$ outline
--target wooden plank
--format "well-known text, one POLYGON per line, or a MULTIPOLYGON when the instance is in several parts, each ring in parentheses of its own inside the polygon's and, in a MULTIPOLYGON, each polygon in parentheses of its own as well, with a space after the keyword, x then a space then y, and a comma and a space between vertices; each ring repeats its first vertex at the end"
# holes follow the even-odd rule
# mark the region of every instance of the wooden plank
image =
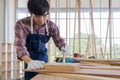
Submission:
POLYGON ((92 66, 82 66, 79 68, 84 69, 96 69, 109 70, 120 70, 120 67, 116 66, 101 66, 103 65, 94 66, 90 65, 92 66))
POLYGON ((51 75, 62 76, 68 78, 76 79, 81 80, 118 80, 120 79, 112 78, 105 77, 95 76, 86 75, 74 74, 65 74, 61 73, 63 74, 57 73, 53 74, 55 73, 48 73, 51 75))
POLYGON ((16 71, 17 77, 15 78, 20 79, 20 70, 18 70, 16 71))
POLYGON ((11 78, 11 71, 9 71, 8 70, 7 75, 8 80, 12 79, 11 78))
POLYGON ((120 70, 105 70, 91 69, 81 69, 77 71, 73 72, 69 71, 58 71, 48 70, 41 69, 37 70, 24 70, 28 72, 32 72, 45 73, 62 73, 71 74, 75 74, 88 75, 98 76, 109 77, 116 78, 120 78, 120 70))
POLYGON ((2 71, 1 78, 1 80, 10 80, 11 78, 11 71, 2 71))
POLYGON ((100 76, 109 77, 116 78, 120 78, 120 70, 105 70, 91 69, 81 69, 76 73, 89 75, 100 76))
POLYGON ((72 72, 76 71, 80 69, 80 64, 78 63, 48 63, 46 64, 45 65, 45 70, 49 70, 58 71, 72 71, 72 72))
POLYGON ((3 43, 2 44, 2 52, 7 52, 7 50, 6 47, 7 49, 7 44, 3 43))
POLYGON ((0 80, 2 80, 2 77, 1 79, 2 75, 2 65, 0 65, 0 80))
POLYGON ((60 76, 47 75, 43 74, 38 74, 38 75, 31 79, 32 80, 40 80, 38 79, 45 80, 49 80, 47 79, 52 80, 79 80, 77 79, 73 79, 67 78, 60 76))
POLYGON ((10 71, 11 69, 11 62, 2 62, 2 71, 5 71, 6 69, 7 66, 7 70, 10 71))
POLYGON ((5 71, 3 72, 1 72, 1 80, 5 80, 6 76, 5 77, 6 73, 5 71))
POLYGON ((106 64, 116 63, 120 64, 120 59, 90 59, 78 58, 72 58, 80 61, 80 63, 85 62, 97 63, 106 64))
POLYGON ((7 60, 7 61, 11 61, 11 53, 9 52, 2 52, 2 60, 3 62, 7 60))
POLYGON ((47 79, 52 80, 118 80, 120 79, 112 78, 105 77, 93 76, 83 75, 69 74, 55 74, 52 73, 48 74, 39 74, 30 80, 38 80, 40 79, 45 80, 49 80, 47 79))
POLYGON ((92 48, 93 46, 92 51, 92 55, 95 56, 96 59, 97 57, 96 44, 96 39, 95 41, 96 37, 95 36, 94 23, 93 18, 94 20, 93 15, 93 13, 92 0, 90 0, 90 13, 91 25, 92 37, 92 48))
POLYGON ((58 74, 51 73, 50 75, 60 76, 72 79, 79 80, 102 80, 97 78, 91 77, 86 76, 88 75, 83 75, 71 74, 64 74, 56 73, 58 74))
POLYGON ((87 63, 85 67, 85 64, 83 64, 79 66, 81 68, 79 70, 71 71, 67 70, 66 71, 67 67, 66 68, 62 67, 59 67, 57 71, 56 68, 55 68, 51 66, 53 68, 51 69, 47 69, 49 70, 45 69, 33 70, 26 70, 24 71, 32 72, 47 73, 47 74, 50 73, 60 73, 64 74, 62 73, 69 74, 77 74, 81 75, 79 74, 83 75, 87 75, 98 76, 107 77, 116 78, 120 78, 120 67, 115 66, 111 66, 105 65, 107 66, 99 64, 98 65, 94 65, 88 64, 87 66, 87 63), (63 68, 66 70, 59 70, 59 68, 63 68), (52 70, 53 69, 55 70, 52 70))

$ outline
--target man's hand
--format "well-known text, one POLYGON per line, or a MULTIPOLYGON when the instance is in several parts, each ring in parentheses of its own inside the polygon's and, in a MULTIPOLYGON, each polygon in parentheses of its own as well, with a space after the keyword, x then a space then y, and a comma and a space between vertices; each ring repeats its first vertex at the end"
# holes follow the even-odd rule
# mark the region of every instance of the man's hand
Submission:
POLYGON ((64 48, 63 46, 61 49, 64 53, 64 54, 69 55, 71 50, 69 46, 69 45, 66 44, 64 48))
POLYGON ((31 69, 29 70, 33 69, 37 69, 44 68, 45 61, 44 63, 44 61, 32 60, 28 63, 28 65, 27 69, 31 69))

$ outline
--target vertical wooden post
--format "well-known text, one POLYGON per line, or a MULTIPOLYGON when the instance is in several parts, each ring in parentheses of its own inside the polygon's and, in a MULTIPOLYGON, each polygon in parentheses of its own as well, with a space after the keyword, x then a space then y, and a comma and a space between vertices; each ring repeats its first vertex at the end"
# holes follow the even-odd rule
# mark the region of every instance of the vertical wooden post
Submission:
POLYGON ((66 0, 66 44, 68 41, 68 0, 66 0))
POLYGON ((76 26, 76 12, 77 4, 77 0, 75 0, 75 13, 74 26, 74 30, 73 28, 74 32, 73 43, 73 52, 71 53, 74 53, 75 47, 75 38, 76 26))
MULTIPOLYGON (((103 55, 104 53, 103 59, 104 59, 106 55, 108 59, 108 54, 106 53, 106 49, 108 36, 108 32, 111 33, 109 32, 110 28, 109 30, 110 26, 111 14, 110 7, 111 9, 111 5, 109 0, 109 13, 108 18, 107 29, 106 33, 105 46, 104 51, 103 55)), ((110 51, 111 51, 111 50, 110 49, 110 51)))
POLYGON ((2 80, 2 77, 1 79, 2 75, 2 65, 0 65, 0 80, 2 80))
POLYGON ((90 13, 91 19, 90 17, 91 21, 91 25, 92 35, 92 42, 93 50, 92 48, 93 51, 92 52, 95 57, 96 58, 97 58, 96 45, 96 41, 94 28, 93 15, 92 7, 93 9, 92 4, 92 0, 90 0, 90 13))
MULTIPOLYGON (((55 22, 57 25, 58 13, 58 0, 55 0, 55 22)), ((56 52, 57 52, 55 48, 55 58, 57 56, 56 52)))
MULTIPOLYGON (((50 61, 50 40, 47 44, 48 48, 48 61, 50 61)), ((48 0, 49 5, 51 5, 50 2, 51 4, 51 0, 48 0)), ((50 13, 48 18, 49 20, 50 18, 50 13)))
MULTIPOLYGON (((14 51, 14 44, 10 43, 2 43, 2 80, 13 80, 20 79, 20 65, 21 64, 17 64, 17 60, 16 53, 14 51), (16 71, 19 71, 19 75, 18 76, 16 71), (18 65, 19 67, 17 67, 18 65)), ((20 61, 18 62, 20 63, 20 61)))
POLYGON ((77 4, 78 14, 78 46, 79 54, 81 54, 81 28, 80 15, 80 5, 81 1, 79 0, 77 0, 78 6, 77 4))
POLYGON ((112 32, 111 19, 111 0, 109 0, 109 6, 110 18, 110 22, 109 35, 109 42, 110 46, 109 47, 110 59, 112 59, 112 32))
POLYGON ((7 65, 7 44, 3 43, 1 44, 2 50, 2 73, 1 77, 3 77, 0 79, 5 80, 9 79, 8 78, 7 73, 8 75, 7 67, 8 63, 7 65))

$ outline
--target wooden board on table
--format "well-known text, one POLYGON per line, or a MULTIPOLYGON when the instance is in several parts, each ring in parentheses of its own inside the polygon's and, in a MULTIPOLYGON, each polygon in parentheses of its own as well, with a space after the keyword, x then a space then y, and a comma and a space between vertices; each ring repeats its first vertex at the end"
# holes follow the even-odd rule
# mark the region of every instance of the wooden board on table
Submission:
POLYGON ((98 69, 80 69, 80 70, 76 72, 79 74, 91 75, 96 76, 101 76, 115 78, 120 78, 120 70, 112 70, 98 69))
POLYGON ((45 70, 58 71, 69 71, 74 72, 80 69, 80 63, 57 63, 53 62, 55 63, 47 63, 44 65, 45 69, 44 67, 45 70))
MULTIPOLYGON (((24 70, 30 72, 46 73, 61 73, 64 74, 62 73, 69 74, 74 74, 87 75, 98 76, 107 77, 105 76, 115 78, 120 78, 120 68, 116 66, 116 68, 114 65, 114 67, 106 65, 107 66, 103 65, 90 65, 92 64, 86 65, 88 67, 85 67, 85 64, 83 65, 78 66, 81 68, 78 70, 73 71, 65 70, 58 70, 60 69, 56 70, 57 69, 52 67, 52 69, 47 69, 49 70, 45 69, 33 70, 24 70)), ((58 68, 67 69, 67 67, 63 68, 65 67, 60 67, 58 68)))
POLYGON ((120 67, 119 66, 115 66, 105 65, 93 65, 95 66, 91 65, 83 65, 79 68, 82 69, 95 69, 108 70, 120 70, 120 67))
POLYGON ((116 64, 114 63, 120 64, 120 59, 90 59, 78 58, 73 58, 75 59, 79 61, 80 61, 80 63, 88 62, 95 63, 105 64, 109 64, 113 63, 116 64))
POLYGON ((24 70, 28 72, 32 72, 45 73, 60 73, 64 74, 62 73, 69 74, 76 74, 87 75, 100 76, 107 77, 116 78, 120 78, 120 70, 108 70, 94 69, 79 69, 79 70, 74 72, 68 71, 56 71, 48 70, 41 69, 37 70, 24 70))
POLYGON ((33 78, 30 80, 39 80, 40 79, 45 80, 49 80, 47 79, 52 80, 118 80, 120 79, 112 78, 105 77, 93 76, 85 75, 81 75, 77 74, 79 75, 75 74, 62 74, 56 73, 58 74, 51 73, 49 74, 39 74, 37 75, 33 78))
POLYGON ((66 74, 62 73, 64 74, 56 73, 58 74, 54 73, 49 73, 49 75, 62 76, 68 78, 80 80, 120 80, 116 78, 103 77, 99 76, 97 76, 86 75, 76 74, 66 74))
POLYGON ((51 75, 43 74, 39 74, 37 75, 30 80, 40 80, 38 79, 45 80, 79 80, 77 79, 65 78, 66 77, 58 76, 51 75))

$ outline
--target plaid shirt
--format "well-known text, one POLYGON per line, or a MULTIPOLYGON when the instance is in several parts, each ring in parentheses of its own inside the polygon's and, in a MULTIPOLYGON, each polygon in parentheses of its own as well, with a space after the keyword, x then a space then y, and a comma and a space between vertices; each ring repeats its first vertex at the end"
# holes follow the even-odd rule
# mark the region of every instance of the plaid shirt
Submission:
MULTIPOLYGON (((20 20, 16 22, 15 27, 15 43, 17 55, 18 59, 21 59, 23 56, 28 55, 29 57, 29 51, 28 53, 27 49, 25 45, 26 45, 26 40, 27 36, 31 33, 30 18, 31 17, 27 17, 25 18, 20 20)), ((56 24, 49 20, 48 22, 47 20, 48 28, 48 29, 50 37, 52 37, 53 40, 57 48, 58 47, 61 51, 61 47, 63 47, 65 45, 64 40, 64 39, 60 37, 59 31, 57 26, 56 25, 56 24)), ((45 26, 47 25, 43 24, 41 27, 37 26, 33 21, 33 27, 34 25, 33 29, 33 33, 36 34, 46 34, 46 30, 45 26)))

